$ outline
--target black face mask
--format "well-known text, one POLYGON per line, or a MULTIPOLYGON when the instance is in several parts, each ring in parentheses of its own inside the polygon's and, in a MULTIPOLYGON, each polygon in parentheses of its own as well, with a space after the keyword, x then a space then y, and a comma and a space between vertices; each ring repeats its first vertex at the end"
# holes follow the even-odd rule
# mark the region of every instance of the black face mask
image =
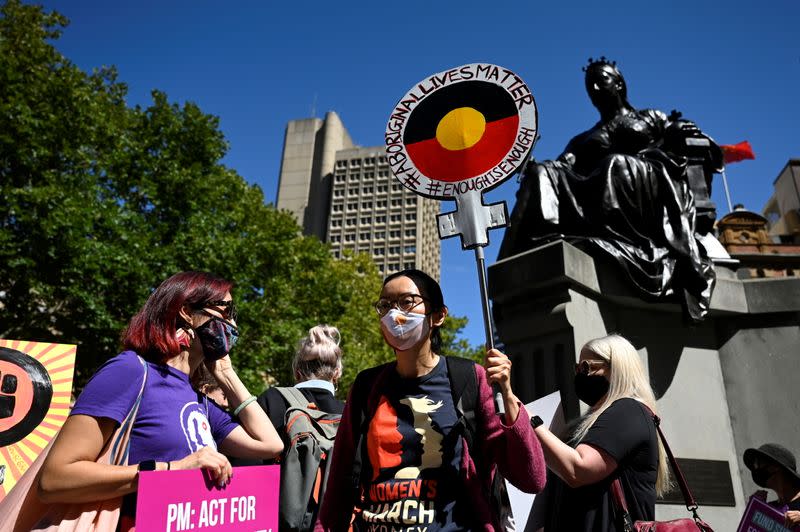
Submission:
POLYGON ((216 317, 213 317, 206 322, 195 329, 198 338, 202 347, 205 360, 214 361, 220 359, 226 356, 230 350, 237 342, 239 335, 238 329, 226 321, 216 317))
POLYGON ((580 400, 590 406, 594 406, 600 399, 608 393, 610 385, 609 381, 604 376, 596 375, 590 375, 582 373, 575 374, 574 382, 575 390, 577 395, 580 400))
POLYGON ((754 483, 759 486, 766 488, 768 480, 772 477, 773 473, 770 472, 766 469, 756 469, 751 472, 754 483))

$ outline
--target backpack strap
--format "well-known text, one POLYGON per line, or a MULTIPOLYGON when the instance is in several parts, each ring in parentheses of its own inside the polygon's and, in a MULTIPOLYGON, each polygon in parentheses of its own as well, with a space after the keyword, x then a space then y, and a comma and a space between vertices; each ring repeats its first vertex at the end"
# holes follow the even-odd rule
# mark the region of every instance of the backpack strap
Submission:
POLYGON ((459 421, 463 429, 463 435, 471 452, 475 453, 474 443, 476 438, 477 429, 476 412, 478 397, 477 377, 475 373, 475 363, 469 359, 447 356, 446 360, 453 402, 459 417, 459 421))
POLYGON ((366 454, 366 434, 369 423, 377 407, 376 401, 374 400, 375 392, 385 379, 394 363, 391 362, 362 371, 357 377, 353 384, 348 402, 351 410, 352 427, 355 445, 352 469, 352 488, 355 494, 355 500, 358 500, 361 494, 361 487, 364 476, 364 463, 369 467, 369 459, 365 460, 366 454))
POLYGON ((307 408, 309 404, 309 400, 305 396, 299 389, 292 387, 276 387, 276 389, 288 404, 290 408, 307 408))

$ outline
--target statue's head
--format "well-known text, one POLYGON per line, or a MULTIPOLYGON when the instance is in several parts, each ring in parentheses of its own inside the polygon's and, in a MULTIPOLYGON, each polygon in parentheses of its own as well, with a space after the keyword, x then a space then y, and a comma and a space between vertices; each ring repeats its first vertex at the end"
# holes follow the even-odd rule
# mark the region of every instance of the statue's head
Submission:
POLYGON ((583 68, 585 75, 585 84, 587 92, 592 102, 602 113, 605 108, 625 106, 630 107, 627 98, 627 89, 624 77, 618 69, 615 61, 608 61, 604 56, 597 60, 590 58, 587 66, 583 68))

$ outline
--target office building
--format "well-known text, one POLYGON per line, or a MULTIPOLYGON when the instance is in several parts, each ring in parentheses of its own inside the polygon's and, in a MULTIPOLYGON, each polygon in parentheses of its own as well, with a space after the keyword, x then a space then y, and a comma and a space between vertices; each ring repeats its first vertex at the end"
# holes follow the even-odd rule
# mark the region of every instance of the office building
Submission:
POLYGON ((330 244, 333 256, 341 259, 348 251, 370 254, 383 276, 411 267, 423 270, 438 280, 440 275, 440 245, 436 225, 439 203, 420 196, 402 186, 392 175, 382 146, 364 148, 355 146, 337 114, 329 111, 324 120, 313 118, 289 122, 286 129, 277 200, 277 208, 292 211, 306 235, 313 235, 330 244))
POLYGON ((769 233, 776 242, 800 244, 800 159, 792 158, 786 164, 773 183, 774 193, 767 202, 762 212, 769 222, 769 233))

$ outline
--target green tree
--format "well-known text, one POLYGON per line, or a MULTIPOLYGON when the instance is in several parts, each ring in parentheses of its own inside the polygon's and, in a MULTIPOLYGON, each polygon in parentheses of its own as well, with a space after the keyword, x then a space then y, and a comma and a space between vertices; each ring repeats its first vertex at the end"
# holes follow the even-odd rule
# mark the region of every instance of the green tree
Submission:
POLYGON ((447 317, 441 330, 442 342, 441 355, 459 356, 471 359, 479 363, 483 363, 484 355, 485 351, 482 346, 471 346, 468 341, 461 336, 463 329, 467 324, 468 320, 466 317, 452 316, 447 317))
POLYGON ((158 283, 178 270, 201 269, 217 273, 235 282, 234 297, 240 302, 243 337, 235 352, 235 361, 248 385, 256 392, 267 382, 291 383, 288 367, 298 339, 317 322, 340 326, 348 362, 343 385, 347 385, 358 368, 385 360, 390 356, 367 306, 381 288, 378 273, 367 257, 357 256, 335 262, 324 244, 301 235, 292 217, 264 203, 263 193, 219 162, 228 147, 215 117, 205 114, 192 102, 179 107, 157 90, 148 108, 126 106, 126 85, 117 81, 113 67, 85 74, 52 46, 67 23, 64 16, 10 0, 0 10, 0 238, 0 337, 78 344, 77 385, 82 384, 100 363, 116 353, 123 327, 158 283))

